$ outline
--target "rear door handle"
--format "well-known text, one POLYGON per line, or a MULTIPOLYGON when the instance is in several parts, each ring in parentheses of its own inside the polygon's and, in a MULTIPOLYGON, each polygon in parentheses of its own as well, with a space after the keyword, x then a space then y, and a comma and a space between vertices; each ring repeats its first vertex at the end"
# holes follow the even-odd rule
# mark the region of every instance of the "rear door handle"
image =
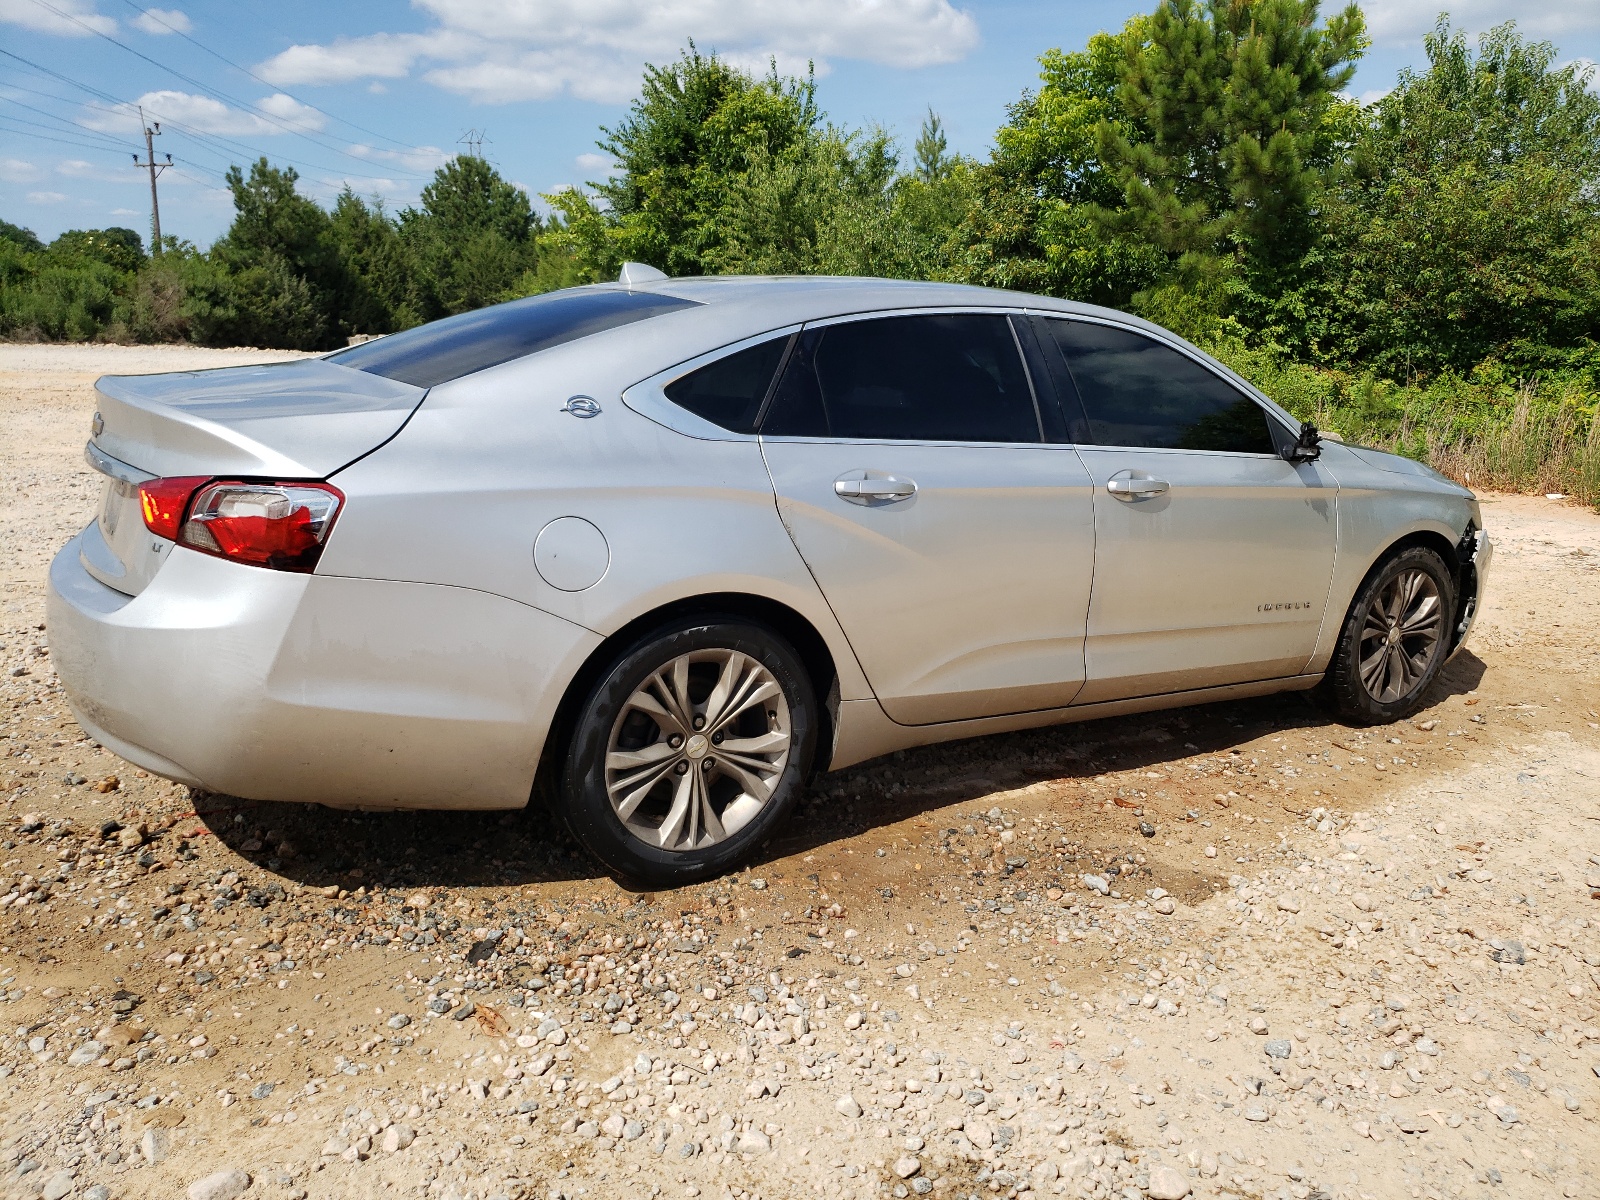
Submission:
POLYGON ((1106 483, 1107 492, 1120 497, 1136 497, 1156 495, 1169 491, 1169 483, 1163 480, 1144 478, 1113 478, 1106 483))
POLYGON ((917 486, 913 480, 890 477, 883 478, 837 479, 834 485, 835 492, 839 497, 858 503, 873 501, 893 502, 909 498, 917 492, 917 486))

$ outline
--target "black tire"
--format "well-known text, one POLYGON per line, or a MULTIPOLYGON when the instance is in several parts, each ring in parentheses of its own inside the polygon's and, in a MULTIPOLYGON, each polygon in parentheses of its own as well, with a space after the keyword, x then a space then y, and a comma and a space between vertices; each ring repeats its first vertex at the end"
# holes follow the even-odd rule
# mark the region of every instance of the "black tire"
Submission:
MULTIPOLYGON (((652 888, 682 886, 719 875, 742 865, 788 816, 801 793, 812 757, 819 723, 814 685, 794 648, 774 632, 741 616, 713 615, 685 619, 662 627, 637 640, 604 671, 582 702, 564 757, 558 804, 573 835, 622 882, 652 888), (739 654, 771 674, 786 705, 787 756, 771 773, 771 793, 743 825, 712 844, 667 850, 646 841, 620 817, 608 789, 607 757, 614 739, 642 717, 631 699, 658 673, 685 656, 739 654)), ((705 806, 714 809, 713 791, 739 790, 738 780, 724 772, 716 751, 701 738, 696 766, 706 768, 705 806)), ((670 808, 676 781, 658 774, 661 787, 629 815, 639 820, 649 804, 670 808)), ((663 748, 671 729, 646 722, 642 736, 647 752, 663 748)), ((746 708, 739 722, 755 717, 763 726, 778 713, 746 708)), ((749 789, 735 802, 749 807, 749 789)), ((697 747, 691 746, 674 757, 681 761, 697 747)), ((730 803, 714 815, 727 816, 730 803)))
POLYGON ((1448 658, 1456 610, 1456 589, 1453 575, 1435 550, 1415 545, 1395 553, 1373 569, 1358 592, 1348 611, 1323 685, 1324 693, 1340 717, 1357 724, 1383 724, 1401 720, 1416 710, 1448 658), (1404 636, 1405 620, 1389 620, 1389 611, 1409 580, 1419 580, 1419 601, 1427 601, 1427 581, 1431 581, 1437 603, 1432 639, 1427 645, 1404 636), (1376 627, 1388 623, 1398 627, 1391 640, 1375 635, 1376 627), (1371 681, 1373 669, 1381 671, 1375 686, 1371 681), (1369 665, 1368 679, 1363 679, 1363 662, 1369 665))

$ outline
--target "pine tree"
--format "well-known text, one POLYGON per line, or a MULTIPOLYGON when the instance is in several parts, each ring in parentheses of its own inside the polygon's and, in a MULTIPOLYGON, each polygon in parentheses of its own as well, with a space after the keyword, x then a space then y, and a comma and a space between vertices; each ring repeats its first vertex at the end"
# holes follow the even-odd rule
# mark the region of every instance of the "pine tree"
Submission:
POLYGON ((914 146, 914 174, 922 182, 931 184, 946 178, 950 172, 953 160, 948 153, 948 145, 941 118, 930 106, 914 146))
POLYGON ((1107 225, 1141 234, 1190 267, 1209 257, 1234 255, 1254 265, 1292 261, 1308 247, 1314 201, 1333 157, 1329 115, 1366 44, 1363 17, 1353 3, 1319 28, 1317 0, 1162 0, 1149 22, 1147 41, 1129 50, 1117 98, 1142 137, 1106 120, 1098 127, 1099 152, 1122 190, 1125 208, 1102 212, 1107 225))

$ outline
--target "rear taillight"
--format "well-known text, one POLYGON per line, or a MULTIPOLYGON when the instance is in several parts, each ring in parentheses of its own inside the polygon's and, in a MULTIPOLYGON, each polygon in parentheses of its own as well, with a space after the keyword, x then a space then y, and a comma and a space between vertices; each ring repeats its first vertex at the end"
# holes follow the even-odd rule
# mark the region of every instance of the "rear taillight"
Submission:
POLYGON ((207 482, 208 476, 158 478, 139 484, 141 508, 144 521, 150 531, 163 538, 176 541, 189 500, 198 487, 207 482))
POLYGON ((316 483, 252 483, 237 481, 210 482, 207 477, 174 477, 148 481, 140 485, 142 511, 146 525, 153 533, 199 551, 242 563, 279 570, 310 573, 313 569, 345 497, 331 485, 316 483))
POLYGON ((339 490, 327 484, 297 483, 260 484, 228 481, 208 484, 194 495, 177 540, 187 547, 243 563, 287 571, 312 572, 344 498, 339 490))

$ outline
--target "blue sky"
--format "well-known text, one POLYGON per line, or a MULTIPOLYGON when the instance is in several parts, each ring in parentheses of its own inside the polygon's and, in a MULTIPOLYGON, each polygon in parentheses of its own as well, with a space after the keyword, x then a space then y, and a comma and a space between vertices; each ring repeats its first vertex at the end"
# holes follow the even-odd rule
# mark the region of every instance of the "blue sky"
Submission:
MULTIPOLYGON (((982 156, 1011 101, 1036 80, 1036 57, 1049 47, 1074 48, 1147 6, 1134 0, 657 0, 642 6, 635 0, 281 0, 269 5, 220 0, 164 0, 173 7, 145 8, 134 0, 0 0, 0 216, 50 238, 66 229, 124 225, 149 236, 149 181, 131 162, 143 142, 136 105, 163 125, 156 152, 175 161, 160 179, 163 231, 206 245, 227 228, 232 206, 220 180, 228 165, 263 156, 299 168, 306 192, 326 201, 345 184, 402 208, 471 129, 485 132, 484 153, 510 178, 537 194, 598 177, 608 166, 594 147, 599 128, 623 116, 645 63, 670 61, 687 38, 757 69, 772 56, 788 71, 816 61, 823 106, 836 123, 886 125, 908 148, 928 106, 941 113, 955 150, 982 156)), ((1571 0, 1534 9, 1509 0, 1461 0, 1450 7, 1458 26, 1475 33, 1514 16, 1527 34, 1556 42, 1563 59, 1600 59, 1600 0, 1571 0)), ((1374 43, 1351 88, 1358 95, 1380 95, 1402 67, 1423 62, 1421 35, 1433 24, 1442 0, 1376 0, 1365 8, 1374 43)))

